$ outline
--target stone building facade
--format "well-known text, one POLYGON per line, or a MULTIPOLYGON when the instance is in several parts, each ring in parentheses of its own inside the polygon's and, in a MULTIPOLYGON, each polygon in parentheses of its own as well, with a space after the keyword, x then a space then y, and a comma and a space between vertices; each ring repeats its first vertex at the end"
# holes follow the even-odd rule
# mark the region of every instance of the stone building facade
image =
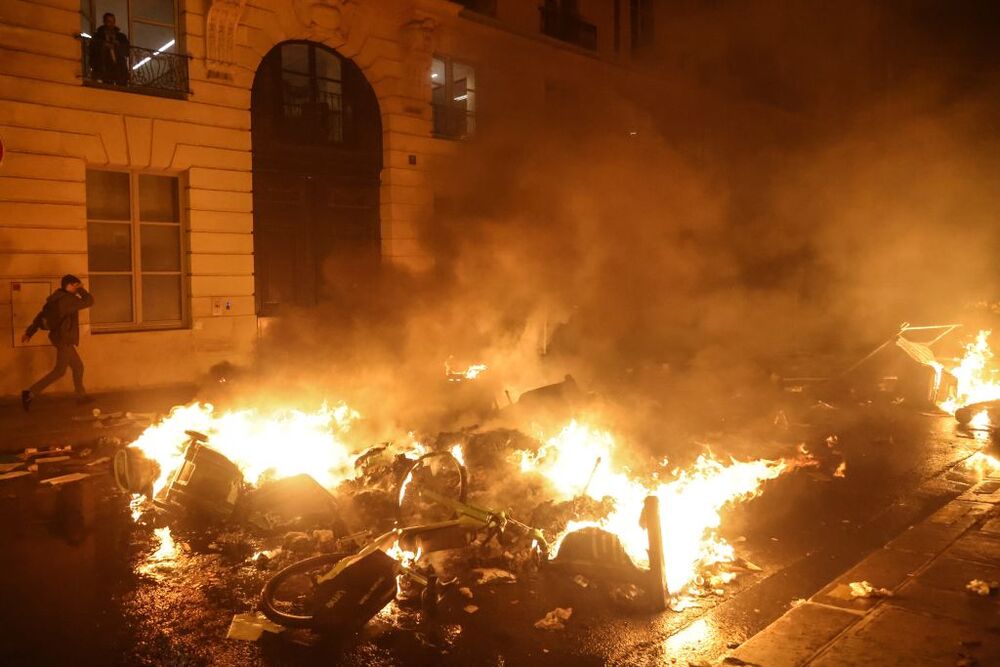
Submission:
POLYGON ((433 214, 435 187, 431 166, 488 131, 492 100, 517 96, 520 114, 542 108, 548 84, 594 87, 631 74, 630 61, 651 35, 651 3, 640 0, 133 0, 0 0, 0 227, 0 394, 13 395, 50 366, 53 354, 41 334, 25 346, 19 339, 23 327, 64 273, 80 275, 99 303, 82 318, 81 346, 90 390, 157 385, 193 380, 218 361, 243 362, 252 355, 263 317, 315 302, 329 253, 339 271, 364 273, 387 261, 419 268, 426 261, 415 224, 433 214), (108 11, 131 44, 122 48, 99 29, 108 11))

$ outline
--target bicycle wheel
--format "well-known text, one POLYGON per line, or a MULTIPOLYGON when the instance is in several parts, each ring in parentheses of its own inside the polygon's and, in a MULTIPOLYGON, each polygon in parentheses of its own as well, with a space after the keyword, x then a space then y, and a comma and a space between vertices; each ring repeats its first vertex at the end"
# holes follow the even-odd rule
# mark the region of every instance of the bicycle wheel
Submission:
POLYGON ((319 594, 315 578, 343 559, 352 555, 349 551, 310 557, 283 568, 266 582, 261 594, 260 609, 265 616, 274 622, 289 628, 314 628, 317 622, 315 613, 319 594))

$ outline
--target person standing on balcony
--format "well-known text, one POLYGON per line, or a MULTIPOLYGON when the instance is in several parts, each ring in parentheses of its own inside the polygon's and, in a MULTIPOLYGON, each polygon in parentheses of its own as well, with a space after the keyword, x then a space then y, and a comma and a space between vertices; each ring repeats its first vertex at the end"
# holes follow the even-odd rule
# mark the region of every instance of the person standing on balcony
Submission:
POLYGON ((103 23, 96 31, 90 42, 89 58, 93 76, 102 82, 118 85, 127 85, 129 76, 128 60, 129 56, 129 42, 127 37, 116 25, 115 15, 109 12, 103 15, 103 23))
POLYGON ((22 336, 22 342, 26 344, 38 330, 48 330, 50 342, 56 349, 56 362, 53 370, 38 381, 28 389, 22 391, 22 404, 25 411, 29 409, 32 401, 36 395, 63 376, 68 368, 72 370, 73 381, 78 403, 84 404, 93 400, 86 394, 83 383, 84 365, 76 349, 79 342, 79 312, 94 305, 94 297, 83 288, 81 281, 73 275, 65 275, 61 281, 61 288, 51 294, 38 314, 22 336))

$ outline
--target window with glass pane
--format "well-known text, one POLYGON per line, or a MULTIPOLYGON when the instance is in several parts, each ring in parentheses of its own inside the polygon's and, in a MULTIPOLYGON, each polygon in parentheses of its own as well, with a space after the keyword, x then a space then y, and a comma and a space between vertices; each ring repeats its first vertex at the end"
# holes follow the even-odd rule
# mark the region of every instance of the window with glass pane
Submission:
POLYGON ((163 52, 177 52, 177 23, 176 0, 81 0, 81 15, 90 18, 91 26, 90 35, 101 24, 105 13, 111 13, 115 15, 117 25, 125 34, 132 46, 163 52))
POLYGON ((183 245, 178 178, 173 176, 87 170, 88 249, 90 282, 96 300, 90 318, 95 330, 171 326, 181 326, 184 318, 183 274, 182 269, 183 245))
POLYGON ((281 46, 280 56, 282 119, 286 124, 284 133, 289 139, 308 142, 322 141, 338 143, 343 142, 341 59, 335 54, 312 44, 298 43, 288 43, 281 46))
POLYGON ((475 81, 475 69, 468 65, 454 62, 446 58, 433 58, 430 74, 435 135, 446 138, 461 139, 474 133, 476 104, 475 81))

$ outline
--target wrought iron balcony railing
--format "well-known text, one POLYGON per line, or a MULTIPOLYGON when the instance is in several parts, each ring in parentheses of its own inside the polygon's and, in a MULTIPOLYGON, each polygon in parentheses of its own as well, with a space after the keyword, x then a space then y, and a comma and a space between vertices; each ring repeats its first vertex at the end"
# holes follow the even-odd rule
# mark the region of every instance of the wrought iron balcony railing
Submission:
POLYGON ((475 130, 475 114, 462 107, 445 104, 433 104, 433 132, 435 137, 453 139, 463 139, 473 134, 475 130))
POLYGON ((597 50, 597 29, 595 25, 587 22, 577 15, 566 11, 557 6, 541 6, 540 10, 541 16, 541 30, 543 34, 591 50, 597 50))
POLYGON ((181 98, 185 98, 189 93, 188 55, 131 46, 119 48, 114 54, 96 58, 91 38, 80 37, 84 85, 120 89, 152 95, 181 98))

